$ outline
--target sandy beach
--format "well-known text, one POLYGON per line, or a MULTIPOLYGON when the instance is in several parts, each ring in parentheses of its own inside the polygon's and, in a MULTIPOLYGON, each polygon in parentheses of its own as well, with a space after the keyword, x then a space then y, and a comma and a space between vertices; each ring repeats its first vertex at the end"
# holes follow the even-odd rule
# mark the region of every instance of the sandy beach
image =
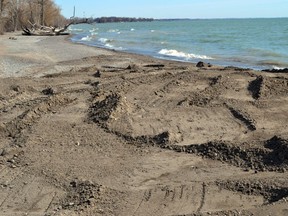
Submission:
POLYGON ((205 61, 203 67, 197 67, 196 64, 156 59, 149 57, 69 43, 67 36, 51 37, 27 37, 14 33, 0 36, 0 216, 60 216, 129 215, 133 216, 228 215, 288 215, 288 74, 263 72, 231 67, 209 66, 205 61))

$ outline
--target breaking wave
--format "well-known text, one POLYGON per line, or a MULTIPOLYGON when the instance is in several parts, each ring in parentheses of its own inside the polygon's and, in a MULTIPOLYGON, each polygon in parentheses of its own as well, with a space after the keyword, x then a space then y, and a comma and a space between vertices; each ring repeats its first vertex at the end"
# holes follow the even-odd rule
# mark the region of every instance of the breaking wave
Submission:
POLYGON ((105 38, 101 38, 97 40, 102 43, 106 43, 109 42, 109 39, 105 38))
POLYGON ((212 59, 214 58, 204 55, 199 55, 191 53, 185 53, 180 51, 174 50, 163 49, 159 51, 159 54, 167 56, 177 57, 179 58, 183 58, 188 60, 189 59, 212 59))
POLYGON ((94 38, 92 37, 88 35, 88 36, 83 37, 82 36, 81 41, 90 41, 94 38))
POLYGON ((98 31, 100 29, 98 28, 94 28, 88 31, 92 33, 98 31))
POLYGON ((105 47, 112 49, 113 48, 113 44, 112 46, 109 42, 113 41, 106 38, 99 38, 98 41, 103 44, 104 44, 105 47))
POLYGON ((75 28, 69 27, 69 29, 68 27, 69 31, 76 32, 83 32, 84 30, 80 28, 75 28))

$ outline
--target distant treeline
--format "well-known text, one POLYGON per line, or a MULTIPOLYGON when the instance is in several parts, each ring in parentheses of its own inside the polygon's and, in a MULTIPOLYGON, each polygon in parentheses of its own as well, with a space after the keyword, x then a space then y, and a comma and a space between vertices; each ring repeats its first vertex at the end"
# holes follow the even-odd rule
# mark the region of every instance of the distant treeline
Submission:
POLYGON ((99 23, 103 23, 120 22, 150 22, 154 20, 153 18, 137 18, 121 17, 100 17, 102 18, 97 18, 93 19, 93 22, 99 23))

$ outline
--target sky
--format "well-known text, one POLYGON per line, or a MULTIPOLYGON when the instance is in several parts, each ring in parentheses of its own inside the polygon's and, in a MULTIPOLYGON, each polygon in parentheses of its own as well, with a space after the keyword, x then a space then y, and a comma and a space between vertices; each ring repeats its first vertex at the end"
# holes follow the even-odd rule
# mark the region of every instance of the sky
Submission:
POLYGON ((71 17, 73 14, 73 8, 76 7, 76 17, 100 17, 104 16, 109 17, 109 16, 126 17, 157 18, 155 19, 164 18, 241 18, 253 18, 266 17, 270 18, 275 17, 288 17, 288 0, 53 0, 61 9, 63 15, 67 18, 71 17))

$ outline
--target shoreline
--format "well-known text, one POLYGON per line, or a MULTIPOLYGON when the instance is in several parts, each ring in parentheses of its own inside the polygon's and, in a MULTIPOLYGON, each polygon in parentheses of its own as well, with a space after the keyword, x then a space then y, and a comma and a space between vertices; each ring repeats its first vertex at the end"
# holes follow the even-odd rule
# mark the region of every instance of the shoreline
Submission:
POLYGON ((274 65, 275 66, 269 65, 271 66, 257 65, 252 65, 248 66, 247 64, 245 67, 245 63, 238 64, 237 65, 235 61, 234 64, 222 63, 221 65, 220 61, 221 62, 220 60, 210 59, 200 59, 193 61, 189 60, 177 59, 176 55, 175 57, 171 56, 167 55, 167 56, 155 53, 154 52, 154 56, 152 53, 148 54, 130 50, 120 50, 94 45, 89 45, 84 42, 78 41, 72 41, 73 35, 74 34, 72 34, 67 37, 67 41, 74 44, 78 44, 90 47, 107 50, 108 51, 124 53, 133 55, 137 55, 150 57, 156 59, 167 61, 173 61, 181 63, 188 63, 195 64, 195 65, 200 61, 204 62, 207 64, 214 65, 215 66, 219 68, 220 67, 226 67, 237 68, 245 70, 252 70, 261 72, 265 71, 268 72, 270 71, 275 73, 278 69, 279 71, 288 70, 288 68, 286 67, 281 67, 274 65), (214 61, 219 63, 213 64, 214 63, 211 64, 211 60, 212 62, 214 61))
MULTIPOLYGON (((86 46, 80 46, 69 41, 67 36, 59 36, 55 37, 43 36, 23 36, 18 33, 11 33, 0 36, 0 44, 3 50, 0 54, 1 55, 0 66, 2 66, 2 72, 0 76, 5 77, 13 76, 17 77, 22 76, 30 76, 46 68, 49 67, 53 68, 59 63, 73 60, 77 60, 88 57, 106 54, 110 54, 108 50, 100 49, 96 49, 86 46)), ((53 69, 57 72, 57 68, 53 69)))
MULTIPOLYGON (((41 73, 47 73, 45 68, 50 67, 52 68, 62 63, 75 61, 79 61, 84 58, 95 57, 103 55, 109 56, 116 55, 122 55, 135 60, 140 59, 155 61, 174 62, 173 60, 155 58, 151 56, 114 50, 94 46, 90 46, 85 44, 72 42, 70 39, 73 35, 65 36, 23 36, 18 33, 10 33, 0 36, 0 44, 3 50, 0 54, 1 58, 0 66, 2 65, 0 77, 17 77, 37 75, 37 70, 40 71, 45 70, 41 73), (8 68, 11 61, 12 63, 12 68, 8 68), (24 72, 20 70, 24 68, 24 72)), ((194 65, 194 63, 175 61, 175 62, 194 65)), ((57 69, 55 69, 55 73, 57 73, 57 69)), ((52 69, 51 73, 53 73, 52 69)))
POLYGON ((149 56, 107 50, 66 41, 68 37, 26 37, 15 36, 16 40, 0 35, 0 211, 4 216, 33 215, 109 216, 118 215, 161 216, 166 215, 266 215, 287 215, 288 187, 288 73, 269 73, 230 67, 210 66, 199 67, 191 63, 155 59, 149 56))
MULTIPOLYGON (((22 76, 30 76, 37 73, 37 70, 41 70, 41 68, 57 66, 57 63, 74 60, 79 60, 86 57, 95 57, 99 55, 122 55, 131 56, 131 58, 139 58, 150 59, 154 61, 174 62, 181 64, 195 66, 198 62, 192 62, 166 58, 159 58, 143 54, 122 51, 106 48, 88 45, 84 43, 79 43, 71 41, 73 35, 52 37, 46 36, 24 36, 20 35, 20 32, 15 33, 8 33, 5 35, 0 36, 0 46, 7 51, 0 51, 1 58, 0 67, 0 72, 2 70, 0 77, 6 77, 13 76, 17 77, 22 76), (9 72, 9 64, 13 64, 13 68, 9 72), (25 48, 21 48, 21 43, 24 43, 25 48), (31 67, 35 67, 35 70, 31 69, 31 67), (28 48, 32 46, 32 50, 28 48), (20 70, 24 68, 24 72, 20 70)), ((234 69, 259 72, 270 72, 277 73, 278 69, 270 69, 258 70, 249 68, 233 66, 229 65, 225 66, 217 65, 211 65, 215 69, 234 68, 234 69)), ((58 68, 53 68, 49 73, 58 72, 58 68)), ((209 61, 202 60, 206 65, 210 64, 209 61)), ((279 69, 279 74, 283 70, 279 69)), ((286 68, 283 69, 285 71, 286 68)))
MULTIPOLYGON (((157 33, 157 26, 163 26, 159 24, 155 25, 150 26, 155 29, 154 33, 149 33, 149 27, 144 24, 131 24, 132 33, 129 33, 129 24, 119 24, 119 29, 114 24, 105 24, 97 30, 97 26, 80 26, 76 27, 74 32, 72 26, 70 31, 76 33, 73 42, 80 43, 86 43, 93 46, 113 48, 129 52, 143 54, 158 58, 196 63, 199 61, 206 61, 214 65, 224 66, 222 67, 231 66, 254 69, 258 71, 268 69, 282 69, 288 66, 285 57, 284 47, 279 47, 273 46, 273 42, 272 38, 276 37, 276 33, 271 35, 268 33, 266 38, 264 33, 260 36, 267 39, 262 42, 256 43, 252 46, 253 43, 252 38, 256 37, 257 33, 251 32, 246 32, 245 27, 253 29, 257 32, 258 27, 253 28, 251 23, 240 22, 235 23, 240 29, 239 38, 227 29, 225 30, 225 26, 222 21, 223 34, 228 34, 226 39, 222 38, 220 34, 214 35, 214 40, 210 33, 212 31, 217 33, 217 29, 209 29, 208 24, 202 25, 198 22, 187 25, 186 30, 190 25, 198 29, 199 27, 199 33, 207 32, 207 37, 205 40, 195 36, 191 37, 194 41, 183 45, 185 40, 189 41, 189 38, 178 40, 174 45, 173 38, 170 42, 169 36, 165 36, 161 37, 160 32, 157 33), (134 37, 133 34, 137 34, 137 31, 143 31, 143 37, 134 37), (156 41, 150 41, 149 37, 154 37, 156 41), (110 33, 104 29, 114 29, 110 33), (205 60, 205 57, 214 58, 210 60, 205 60), (243 35, 247 35, 247 37, 241 36, 241 30, 243 31, 243 35), (268 46, 274 47, 274 51, 268 48, 268 46), (112 32, 119 30, 117 35, 112 32)), ((169 24, 164 25, 163 30, 169 32, 169 24)), ((181 34, 175 37, 182 38, 181 34)), ((265 21, 261 22, 265 27, 265 21)), ((198 35, 195 31, 192 35, 198 35)), ((233 22, 230 23, 233 29, 233 22)))

